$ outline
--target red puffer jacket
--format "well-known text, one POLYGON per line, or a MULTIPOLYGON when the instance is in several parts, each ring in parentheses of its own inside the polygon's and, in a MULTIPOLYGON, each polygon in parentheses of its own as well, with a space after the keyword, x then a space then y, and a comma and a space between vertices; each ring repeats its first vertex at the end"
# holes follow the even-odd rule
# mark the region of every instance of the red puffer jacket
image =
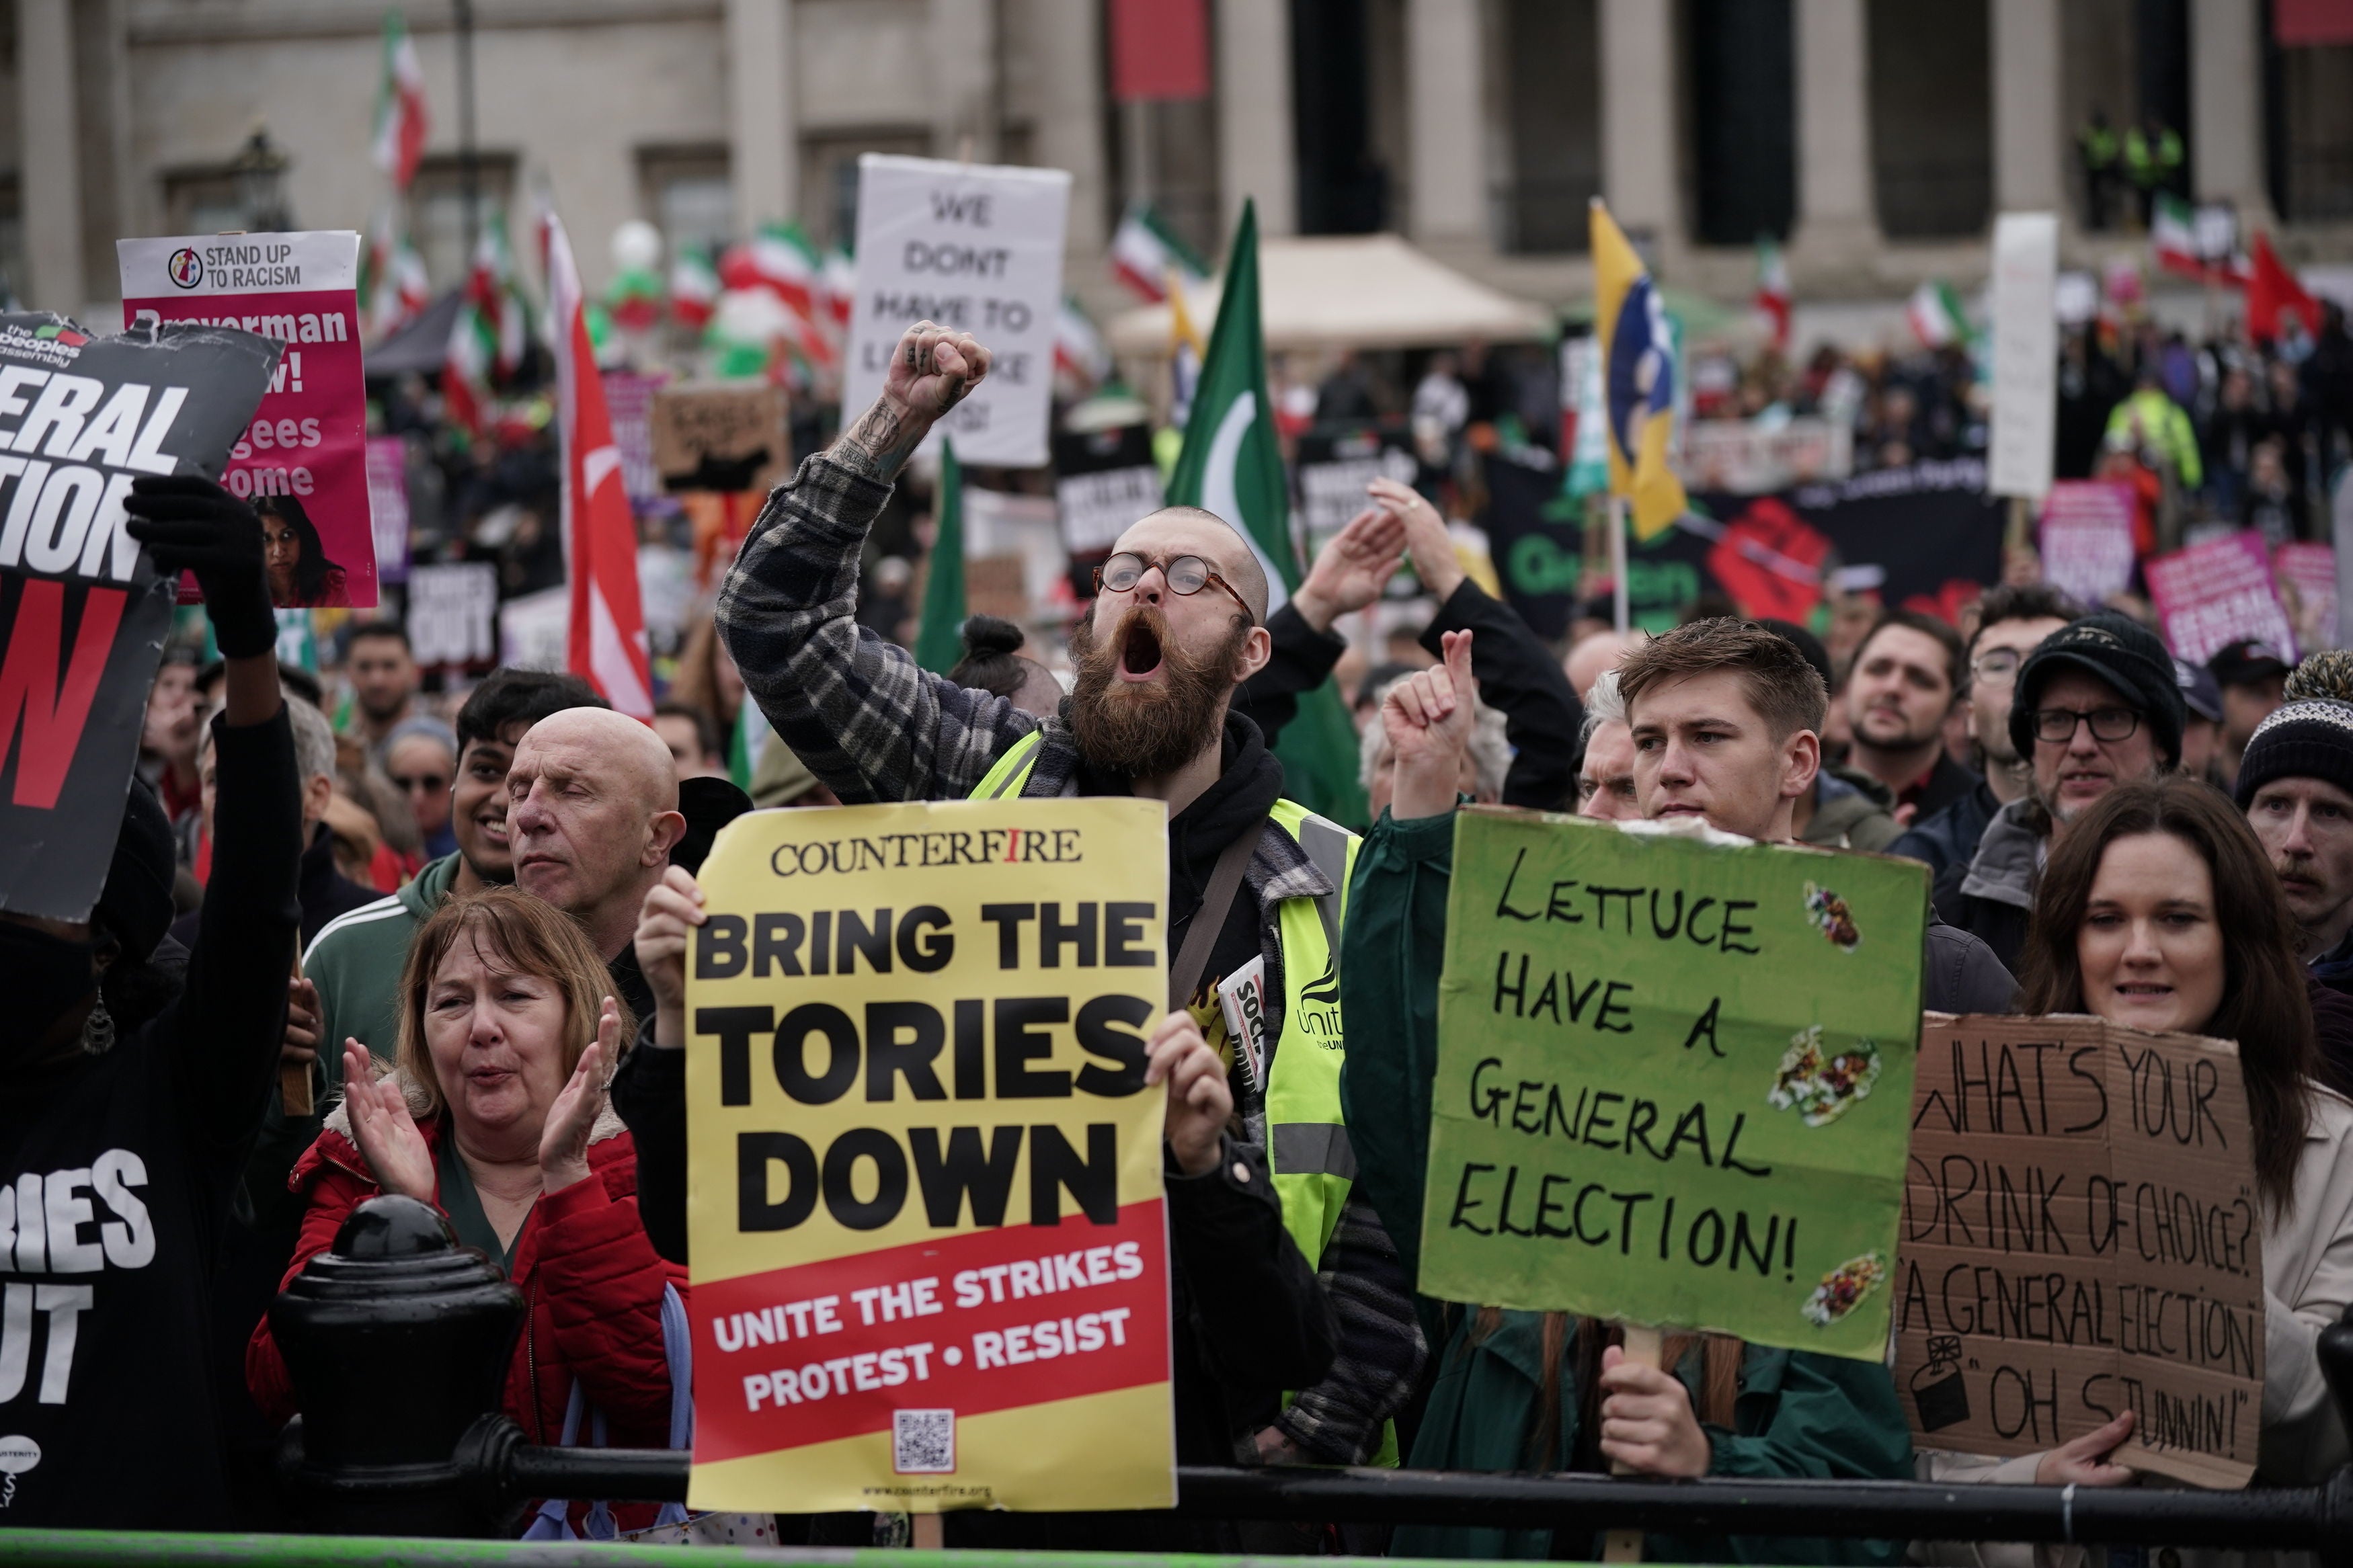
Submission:
MULTIPOLYGON (((636 1162, 632 1140, 609 1108, 599 1120, 587 1152, 591 1176, 537 1201, 517 1242, 512 1280, 524 1294, 529 1309, 510 1369, 502 1406, 534 1445, 559 1443, 573 1382, 578 1379, 589 1407, 605 1415, 609 1446, 666 1447, 670 1441, 671 1387, 660 1321, 663 1286, 671 1283, 685 1296, 687 1276, 658 1257, 642 1229, 636 1200, 636 1162)), ((291 1191, 309 1199, 288 1281, 317 1253, 327 1250, 351 1210, 380 1192, 339 1108, 289 1176, 291 1191)), ((248 1387, 263 1414, 280 1423, 299 1410, 293 1386, 266 1316, 249 1339, 246 1364, 248 1387)), ((448 1128, 446 1115, 419 1125, 436 1152, 448 1128)))

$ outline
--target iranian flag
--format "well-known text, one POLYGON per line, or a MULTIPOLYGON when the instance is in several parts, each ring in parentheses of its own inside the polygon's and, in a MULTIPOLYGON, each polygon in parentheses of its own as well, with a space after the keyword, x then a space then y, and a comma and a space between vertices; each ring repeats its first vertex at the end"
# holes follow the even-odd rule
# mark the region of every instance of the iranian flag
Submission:
POLYGON ((708 253, 698 247, 681 247, 672 262, 669 281, 670 308, 674 318, 688 328, 699 331, 710 323, 723 288, 719 274, 708 253))
POLYGON ((419 315, 430 302, 428 281, 422 257, 412 247, 397 221, 396 204, 388 202, 380 208, 371 226, 362 256, 356 299, 364 336, 378 342, 419 315))
POLYGON ((1793 298, 1786 261, 1780 247, 1768 237, 1760 237, 1757 242, 1757 285, 1753 304, 1767 329, 1770 344, 1777 353, 1786 353, 1789 339, 1793 298))
POLYGON ((851 320, 857 284, 857 274, 854 259, 847 248, 838 243, 824 257, 821 278, 825 308, 838 334, 846 335, 851 320))
POLYGON ((522 292, 503 215, 493 211, 484 227, 452 327, 445 367, 443 393, 450 418, 479 436, 484 426, 483 412, 492 383, 508 381, 520 370, 528 347, 528 308, 522 292))
POLYGON ((1168 297, 1167 277, 1173 269, 1191 285, 1207 281, 1208 267, 1148 205, 1129 208, 1113 237, 1110 253, 1111 268, 1119 280, 1147 303, 1160 303, 1168 297))
MULTIPOLYGON (((1290 529, 1291 500, 1269 390, 1261 302, 1254 203, 1246 203, 1228 258, 1226 283, 1195 392, 1189 423, 1166 492, 1166 504, 1202 507, 1236 529, 1257 557, 1268 583, 1270 613, 1284 605, 1304 576, 1290 529)), ((1282 731, 1276 750, 1288 781, 1287 795, 1342 823, 1364 822, 1367 816, 1356 731, 1335 685, 1330 680, 1300 696, 1295 720, 1282 731)))
POLYGON ((571 584, 566 668, 586 679, 617 710, 650 721, 653 708, 648 645, 638 573, 636 531, 590 336, 582 285, 561 219, 551 210, 544 216, 545 267, 554 329, 561 469, 561 524, 571 584))
POLYGON ((387 10, 384 24, 384 60, 374 128, 373 151, 375 165, 389 175, 396 190, 406 191, 414 178, 428 132, 423 77, 416 48, 398 10, 387 10))
POLYGON ((1055 370, 1092 386, 1105 381, 1112 368, 1112 358, 1094 323, 1074 298, 1065 295, 1059 313, 1055 342, 1055 370))
POLYGON ((2174 195, 2159 192, 2155 196, 2149 229, 2152 257, 2158 268, 2207 284, 2245 287, 2253 270, 2247 258, 2235 250, 2235 226, 2223 209, 2207 209, 2215 219, 2213 234, 2201 235, 2200 211, 2174 195))
POLYGON ((728 247, 720 261, 720 278, 727 289, 768 288, 804 319, 813 314, 821 267, 816 251, 797 224, 765 224, 751 240, 728 247))
POLYGON ((1923 346, 1931 350, 1968 341, 1971 331, 1959 298, 1949 285, 1938 279, 1922 283, 1910 298, 1905 312, 1911 328, 1923 346))

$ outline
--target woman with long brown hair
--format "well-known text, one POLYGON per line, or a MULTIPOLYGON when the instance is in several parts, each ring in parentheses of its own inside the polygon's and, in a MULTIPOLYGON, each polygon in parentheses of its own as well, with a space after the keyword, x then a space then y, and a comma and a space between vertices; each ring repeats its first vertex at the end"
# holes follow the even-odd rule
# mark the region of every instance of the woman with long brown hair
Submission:
MULTIPOLYGON (((2042 873, 2023 949, 2024 1012, 2034 1015, 2084 1013, 2141 1029, 2235 1040, 2253 1126, 2254 1164, 2264 1225, 2262 1257, 2266 1298, 2264 1382, 2256 1484, 2313 1485, 2348 1459, 2348 1440, 2316 1357, 2316 1337, 2353 1303, 2353 1161, 2343 1157, 2353 1126, 2353 1104, 2325 1086, 2293 921, 2259 840, 2226 798, 2200 781, 2180 775, 2116 788, 2068 827, 2042 873)), ((1998 1462, 1957 1455, 1924 1455, 1934 1479, 2116 1486, 2135 1473, 2108 1460, 2131 1430, 2130 1414, 2055 1449, 1998 1462)), ((2029 1561, 2029 1548, 1978 1546, 1974 1555, 1985 1563, 2029 1561)), ((2034 1556, 2052 1562, 2056 1548, 2034 1549, 2034 1556)))

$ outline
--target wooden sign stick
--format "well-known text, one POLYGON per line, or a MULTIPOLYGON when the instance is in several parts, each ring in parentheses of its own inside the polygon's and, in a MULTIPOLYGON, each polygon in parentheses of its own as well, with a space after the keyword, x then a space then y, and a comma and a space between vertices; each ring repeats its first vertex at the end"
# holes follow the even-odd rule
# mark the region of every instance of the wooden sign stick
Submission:
MULTIPOLYGON (((311 1070, 314 1064, 280 1063, 280 1090, 285 1115, 307 1117, 314 1113, 311 1070)), ((291 967, 291 979, 303 979, 299 938, 291 967)))
MULTIPOLYGON (((1622 1326, 1624 1356, 1627 1363, 1656 1369, 1662 1368, 1663 1333, 1656 1327, 1628 1324, 1622 1326)), ((1606 1532, 1600 1560, 1605 1563, 1640 1563, 1642 1559, 1643 1531, 1637 1530, 1613 1530, 1606 1532)), ((1624 1463, 1612 1462, 1612 1474, 1630 1473, 1624 1463)))

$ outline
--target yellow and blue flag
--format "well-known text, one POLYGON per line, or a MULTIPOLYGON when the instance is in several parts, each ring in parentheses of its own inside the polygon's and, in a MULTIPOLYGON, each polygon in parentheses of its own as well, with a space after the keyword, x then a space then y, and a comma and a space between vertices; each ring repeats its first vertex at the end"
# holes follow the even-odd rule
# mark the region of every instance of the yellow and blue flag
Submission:
POLYGON ((1590 247, 1596 279, 1596 344, 1600 354, 1609 436, 1607 444, 1610 494, 1630 497, 1635 538, 1646 541, 1666 529, 1687 509, 1684 490, 1667 458, 1673 424, 1676 360, 1660 293, 1633 248, 1598 197, 1590 205, 1590 247))

